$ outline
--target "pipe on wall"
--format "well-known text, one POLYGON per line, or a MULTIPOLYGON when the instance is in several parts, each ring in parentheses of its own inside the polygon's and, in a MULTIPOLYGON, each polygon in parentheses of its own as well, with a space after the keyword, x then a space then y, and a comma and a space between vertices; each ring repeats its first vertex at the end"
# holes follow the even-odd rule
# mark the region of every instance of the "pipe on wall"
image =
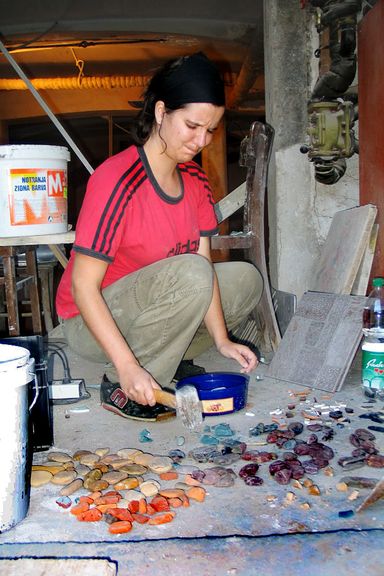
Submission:
MULTIPOLYGON (((145 76, 83 76, 81 79, 76 76, 74 77, 36 78, 30 80, 33 86, 38 90, 89 89, 108 89, 123 88, 140 87, 144 88, 149 78, 145 76)), ((28 88, 22 79, 8 79, 0 78, 0 90, 28 90, 28 88)))
MULTIPOLYGON (((139 87, 144 89, 149 81, 150 77, 137 75, 123 76, 116 75, 112 76, 83 76, 44 78, 37 78, 29 80, 37 90, 56 90, 79 89, 110 89, 139 87)), ((28 88, 23 80, 19 79, 0 78, 0 90, 28 90, 28 88)), ((231 86, 235 83, 236 74, 228 73, 224 75, 224 82, 227 86, 231 86)))

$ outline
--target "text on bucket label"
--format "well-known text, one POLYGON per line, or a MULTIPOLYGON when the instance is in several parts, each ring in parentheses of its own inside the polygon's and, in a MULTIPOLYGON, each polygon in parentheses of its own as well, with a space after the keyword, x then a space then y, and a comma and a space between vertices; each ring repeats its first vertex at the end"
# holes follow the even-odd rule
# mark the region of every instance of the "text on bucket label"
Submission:
POLYGON ((10 182, 8 198, 9 202, 10 222, 12 226, 54 223, 61 223, 66 219, 67 213, 67 175, 66 170, 50 169, 27 169, 19 168, 9 170, 9 176, 10 182))
POLYGON ((224 399, 206 400, 202 400, 203 413, 208 414, 220 413, 233 411, 234 407, 233 398, 226 398, 224 399))

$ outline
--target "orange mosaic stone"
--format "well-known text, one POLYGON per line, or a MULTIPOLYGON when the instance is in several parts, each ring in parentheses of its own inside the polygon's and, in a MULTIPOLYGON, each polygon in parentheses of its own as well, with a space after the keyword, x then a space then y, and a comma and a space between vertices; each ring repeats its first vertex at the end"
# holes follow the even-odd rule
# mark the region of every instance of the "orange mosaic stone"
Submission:
POLYGON ((101 497, 102 493, 101 491, 95 491, 97 492, 93 492, 88 495, 88 497, 92 499, 93 501, 100 497, 101 497))
POLYGON ((133 520, 141 524, 144 524, 148 522, 149 518, 149 517, 143 514, 137 513, 133 514, 132 513, 133 520))
POLYGON ((151 505, 157 512, 168 511, 170 507, 167 498, 163 496, 157 495, 152 499, 150 503, 151 505))
POLYGON ((191 487, 187 492, 187 496, 191 499, 195 500, 199 502, 203 502, 205 500, 206 492, 204 488, 195 486, 197 487, 191 487))
POLYGON ((76 515, 80 514, 88 510, 89 510, 90 505, 86 502, 80 502, 76 505, 71 507, 73 508, 70 509, 71 514, 76 515))
POLYGON ((142 514, 146 514, 147 512, 147 502, 145 498, 143 498, 139 500, 139 506, 138 513, 142 514))
POLYGON ((147 513, 148 515, 152 515, 156 513, 156 509, 149 503, 147 503, 147 513))
POLYGON ((189 499, 187 495, 185 494, 181 496, 180 497, 181 501, 182 499, 183 507, 189 507, 190 505, 189 499))
POLYGON ((132 529, 132 523, 128 521, 118 521, 111 524, 110 524, 108 529, 110 533, 115 534, 127 533, 128 532, 132 529))
POLYGON ((108 513, 110 509, 112 509, 114 508, 114 504, 100 504, 96 506, 102 513, 108 513))
POLYGON ((128 510, 132 513, 138 513, 139 511, 140 504, 138 500, 133 500, 129 502, 128 506, 128 510))
POLYGON ((109 514, 113 516, 119 520, 121 520, 133 522, 133 517, 129 510, 128 509, 116 508, 110 508, 109 510, 109 514))
POLYGON ((102 512, 96 508, 93 508, 81 513, 76 516, 79 521, 86 522, 96 522, 101 520, 102 516, 102 512))
POLYGON ((169 505, 173 508, 177 508, 182 506, 183 504, 182 500, 180 498, 176 497, 174 498, 170 498, 168 499, 169 505))
POLYGON ((170 471, 168 472, 160 473, 159 475, 160 479, 166 481, 175 480, 179 477, 177 473, 172 471, 170 471))
POLYGON ((107 496, 109 495, 105 495, 98 498, 93 502, 97 505, 106 504, 114 504, 118 503, 121 498, 121 496, 113 495, 107 496))
POLYGON ((175 513, 171 511, 170 512, 166 512, 159 514, 153 516, 149 519, 148 524, 153 525, 158 525, 170 522, 174 519, 175 515, 175 513))
POLYGON ((92 504, 94 502, 93 498, 92 498, 88 496, 84 496, 84 495, 79 497, 79 503, 81 503, 85 502, 89 504, 92 504))

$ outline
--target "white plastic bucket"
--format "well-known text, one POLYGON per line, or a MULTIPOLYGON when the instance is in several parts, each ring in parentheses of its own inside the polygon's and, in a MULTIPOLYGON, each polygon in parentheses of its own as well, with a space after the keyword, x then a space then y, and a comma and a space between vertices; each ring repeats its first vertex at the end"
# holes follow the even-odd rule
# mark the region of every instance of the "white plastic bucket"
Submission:
POLYGON ((67 164, 70 159, 70 153, 66 147, 45 145, 26 145, 10 145, 0 146, 0 208, 1 212, 0 227, 0 237, 27 236, 67 232, 68 227, 67 222, 67 164))
MULTIPOLYGON (((28 396, 29 383, 35 379, 34 372, 34 360, 30 358, 29 350, 18 346, 0 344, 0 391, 1 395, 0 412, 0 533, 12 527, 25 518, 29 509, 30 489, 31 459, 32 454, 29 444, 29 419, 28 396)), ((36 395, 38 389, 35 385, 36 395)))

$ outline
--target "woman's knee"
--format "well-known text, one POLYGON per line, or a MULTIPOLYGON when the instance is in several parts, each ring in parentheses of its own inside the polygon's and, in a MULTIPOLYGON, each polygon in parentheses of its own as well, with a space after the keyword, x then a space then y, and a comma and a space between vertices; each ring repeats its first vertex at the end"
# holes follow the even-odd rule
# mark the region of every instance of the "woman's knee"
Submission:
POLYGON ((263 292, 264 284, 263 278, 260 272, 257 267, 250 263, 246 262, 241 262, 241 274, 242 284, 247 287, 255 306, 257 305, 261 298, 263 292))
POLYGON ((213 288, 213 267, 211 262, 206 258, 197 254, 190 254, 183 258, 179 273, 186 285, 191 287, 196 290, 206 289, 211 292, 213 288))
POLYGON ((263 279, 261 274, 255 266, 247 262, 240 261, 238 262, 228 262, 215 264, 215 269, 218 277, 223 306, 226 312, 232 316, 248 314, 259 302, 263 292, 263 279))

